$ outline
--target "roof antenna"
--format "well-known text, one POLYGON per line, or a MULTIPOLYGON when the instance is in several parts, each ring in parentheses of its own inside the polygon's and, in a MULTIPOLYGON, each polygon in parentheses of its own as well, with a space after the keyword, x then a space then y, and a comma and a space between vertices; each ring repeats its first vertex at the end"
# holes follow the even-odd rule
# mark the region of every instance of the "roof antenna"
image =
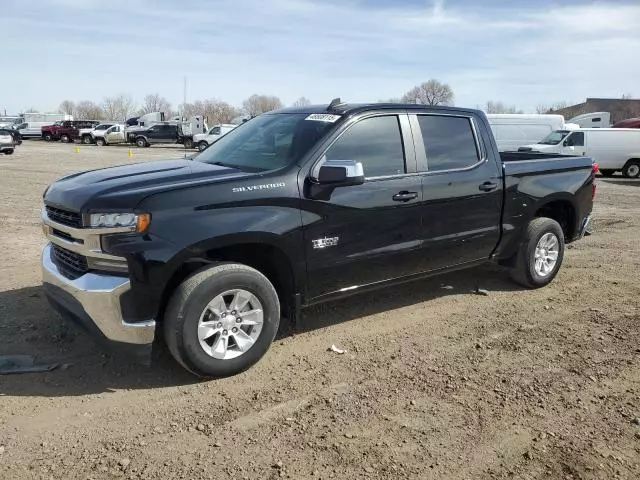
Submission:
POLYGON ((338 97, 332 100, 329 105, 327 109, 327 111, 329 111, 337 109, 342 106, 347 105, 338 97))

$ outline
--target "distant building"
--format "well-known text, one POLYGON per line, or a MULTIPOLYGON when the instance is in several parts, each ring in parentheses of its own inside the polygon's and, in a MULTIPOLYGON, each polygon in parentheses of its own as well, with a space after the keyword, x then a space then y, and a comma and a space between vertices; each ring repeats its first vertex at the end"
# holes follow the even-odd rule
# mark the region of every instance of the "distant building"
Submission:
POLYGON ((564 116, 566 121, 580 114, 600 112, 610 112, 612 124, 622 120, 633 117, 640 117, 640 99, 626 99, 591 98, 587 98, 585 102, 575 105, 556 110, 550 110, 549 113, 560 114, 564 116))

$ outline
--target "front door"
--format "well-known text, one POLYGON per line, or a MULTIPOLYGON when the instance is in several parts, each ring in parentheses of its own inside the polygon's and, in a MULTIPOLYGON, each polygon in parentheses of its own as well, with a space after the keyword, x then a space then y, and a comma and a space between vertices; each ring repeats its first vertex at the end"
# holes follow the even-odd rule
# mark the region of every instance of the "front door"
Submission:
POLYGON ((108 129, 105 133, 106 142, 109 144, 116 144, 123 143, 125 139, 124 131, 123 127, 119 126, 113 126, 108 129))
POLYGON ((421 258, 423 270, 431 271, 489 258, 500 238, 501 211, 503 190, 501 169, 497 166, 501 160, 493 158, 494 151, 486 151, 484 145, 491 145, 489 137, 481 139, 471 117, 462 115, 428 115, 410 116, 416 137, 418 168, 422 174, 423 195, 422 222, 423 254, 421 258))
POLYGON ((586 154, 585 139, 585 132, 574 131, 567 136, 564 140, 562 146, 561 154, 566 155, 577 155, 581 156, 586 154))
POLYGON ((421 226, 420 204, 422 197, 420 177, 415 174, 415 158, 406 114, 399 113, 364 117, 348 126, 325 152, 323 160, 354 160, 362 163, 366 179, 363 185, 340 187, 315 195, 312 189, 306 189, 302 202, 304 231, 308 278, 308 298, 357 289, 362 286, 417 272, 419 268, 418 262, 421 226))

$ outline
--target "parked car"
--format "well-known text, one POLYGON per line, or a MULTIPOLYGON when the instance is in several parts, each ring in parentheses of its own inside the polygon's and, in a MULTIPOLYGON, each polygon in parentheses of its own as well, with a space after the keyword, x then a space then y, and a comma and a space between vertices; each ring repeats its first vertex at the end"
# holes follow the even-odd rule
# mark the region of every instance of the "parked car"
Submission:
POLYGON ((116 144, 125 143, 126 137, 125 128, 126 126, 122 124, 116 124, 112 125, 105 129, 97 130, 92 134, 93 140, 98 146, 110 145, 116 144))
POLYGON ((204 377, 232 375, 250 367, 265 354, 276 334, 282 313, 295 322, 301 307, 384 286, 490 262, 509 267, 515 281, 528 288, 543 287, 554 279, 562 263, 566 244, 581 238, 590 223, 596 166, 590 158, 524 153, 499 153, 485 114, 477 110, 419 105, 347 105, 336 99, 330 105, 289 108, 260 115, 231 131, 191 160, 142 163, 73 174, 50 185, 44 194, 43 226, 48 242, 42 257, 44 289, 53 307, 87 325, 113 344, 147 353, 160 328, 172 354, 187 370, 204 377))
POLYGON ((203 151, 205 149, 211 144, 216 141, 224 135, 232 130, 238 126, 235 124, 220 124, 211 128, 207 133, 197 134, 193 136, 193 144, 197 147, 199 151, 203 151))
POLYGON ((110 123, 100 123, 94 127, 90 127, 82 128, 78 129, 78 137, 83 144, 90 144, 94 143, 94 138, 97 134, 99 136, 100 134, 115 124, 112 122, 110 123))
POLYGON ((553 131, 565 128, 565 123, 563 115, 547 114, 488 114, 487 116, 497 144, 499 151, 517 151, 519 147, 537 142, 543 139, 553 131))
POLYGON ((6 155, 10 155, 14 153, 16 143, 14 139, 14 131, 9 128, 2 128, 0 131, 0 153, 4 153, 6 155))
POLYGON ((620 121, 613 125, 613 128, 640 128, 640 118, 631 118, 620 121))
POLYGON ((593 158, 598 163, 602 176, 613 176, 618 170, 627 178, 640 178, 640 129, 606 128, 594 128, 592 129, 581 129, 572 131, 562 130, 554 132, 545 139, 537 144, 525 146, 520 150, 567 155, 586 155, 593 158))

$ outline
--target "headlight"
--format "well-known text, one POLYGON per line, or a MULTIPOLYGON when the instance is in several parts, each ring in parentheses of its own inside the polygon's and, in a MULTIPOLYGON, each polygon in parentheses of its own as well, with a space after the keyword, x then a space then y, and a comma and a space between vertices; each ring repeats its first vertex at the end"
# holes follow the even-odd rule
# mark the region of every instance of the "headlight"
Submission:
POLYGON ((90 215, 89 221, 91 228, 106 228, 129 227, 136 227, 136 232, 143 232, 147 230, 150 222, 150 215, 148 214, 120 213, 95 213, 90 215))

